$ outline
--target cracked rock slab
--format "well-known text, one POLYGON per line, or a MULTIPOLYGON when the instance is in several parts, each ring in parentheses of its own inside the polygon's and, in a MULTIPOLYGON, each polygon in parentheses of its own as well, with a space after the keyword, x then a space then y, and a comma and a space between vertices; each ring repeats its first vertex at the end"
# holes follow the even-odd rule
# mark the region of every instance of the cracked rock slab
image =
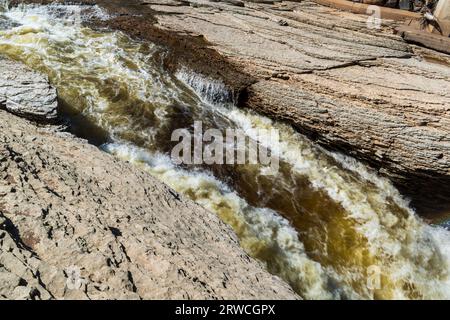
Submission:
POLYGON ((283 2, 271 4, 245 2, 245 7, 234 6, 224 1, 193 0, 189 2, 196 5, 189 7, 180 6, 152 5, 151 8, 157 12, 158 25, 164 28, 203 36, 219 52, 252 76, 269 77, 277 73, 296 74, 345 66, 359 61, 384 57, 410 57, 411 53, 407 45, 399 38, 384 32, 366 29, 367 17, 357 16, 305 2, 283 2))
POLYGON ((19 63, 0 57, 0 106, 12 113, 26 118, 45 123, 54 122, 58 116, 58 105, 56 89, 50 85, 47 77, 37 72, 33 71, 19 63))

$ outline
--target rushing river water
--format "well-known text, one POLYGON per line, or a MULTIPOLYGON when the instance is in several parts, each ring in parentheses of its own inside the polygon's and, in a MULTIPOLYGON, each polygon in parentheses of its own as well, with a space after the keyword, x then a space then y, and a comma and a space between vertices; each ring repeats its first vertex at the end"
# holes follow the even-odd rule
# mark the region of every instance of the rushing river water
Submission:
POLYGON ((99 8, 52 5, 48 6, 23 6, 11 9, 3 9, 0 18, 0 52, 47 74, 57 88, 65 114, 70 118, 77 133, 90 139, 104 150, 143 168, 181 193, 217 214, 235 230, 244 249, 267 266, 268 270, 284 279, 304 298, 390 299, 450 298, 450 233, 442 228, 425 224, 414 213, 392 184, 360 163, 343 155, 325 152, 288 126, 231 105, 211 103, 210 96, 225 95, 220 83, 210 81, 188 70, 181 70, 175 75, 163 70, 164 49, 147 43, 139 43, 118 32, 100 32, 78 25, 76 19, 106 18, 99 8), (272 154, 280 158, 280 171, 268 176, 266 168, 258 165, 178 166, 171 161, 170 150, 176 143, 170 141, 172 130, 180 128, 191 128, 196 120, 203 121, 204 126, 224 131, 228 128, 240 128, 251 138, 271 149, 272 154), (262 128, 279 130, 281 143, 275 148, 255 133, 262 128))

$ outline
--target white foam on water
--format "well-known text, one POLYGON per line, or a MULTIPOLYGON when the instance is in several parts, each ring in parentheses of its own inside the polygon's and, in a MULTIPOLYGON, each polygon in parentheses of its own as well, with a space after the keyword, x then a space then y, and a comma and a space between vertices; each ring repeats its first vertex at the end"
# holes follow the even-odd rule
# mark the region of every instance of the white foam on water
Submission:
MULTIPOLYGON (((151 62, 146 55, 142 53, 141 45, 130 41, 124 36, 118 33, 95 33, 79 25, 71 26, 55 18, 53 7, 32 7, 14 8, 6 13, 7 17, 21 25, 12 29, 0 32, 0 48, 4 49, 11 55, 19 55, 20 59, 32 66, 39 66, 46 72, 50 73, 60 92, 68 88, 76 93, 64 92, 66 97, 72 98, 75 105, 82 101, 85 106, 84 113, 96 119, 97 124, 106 129, 118 140, 117 135, 130 129, 130 121, 126 119, 115 121, 114 117, 123 117, 112 112, 115 106, 109 99, 101 94, 102 85, 109 80, 126 85, 128 93, 142 101, 152 102, 155 113, 163 120, 166 108, 174 101, 180 100, 181 89, 178 88, 156 70, 151 70, 148 66, 151 62)), ((254 208, 218 180, 204 172, 194 171, 189 172, 173 166, 168 156, 151 152, 126 143, 107 144, 104 150, 143 167, 178 191, 187 195, 206 208, 216 213, 234 227, 244 248, 253 256, 264 255, 271 258, 267 265, 274 264, 273 269, 296 287, 304 298, 332 298, 337 297, 328 286, 329 279, 324 273, 320 265, 307 257, 296 232, 287 221, 272 211, 264 208, 254 208)), ((214 100, 216 95, 224 90, 220 83, 199 85, 200 90, 205 93, 208 99, 214 100)), ((147 129, 139 134, 146 140, 152 140, 154 132, 151 127, 147 129)), ((195 77, 188 80, 195 84, 195 77)))

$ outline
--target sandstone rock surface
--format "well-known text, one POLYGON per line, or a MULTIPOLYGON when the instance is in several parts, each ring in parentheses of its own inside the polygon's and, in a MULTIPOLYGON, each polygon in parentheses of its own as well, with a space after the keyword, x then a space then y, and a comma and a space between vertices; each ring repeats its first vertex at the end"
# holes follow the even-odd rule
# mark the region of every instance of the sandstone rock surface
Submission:
POLYGON ((236 236, 217 216, 181 196, 148 174, 129 164, 120 161, 68 133, 55 132, 50 129, 37 127, 32 123, 0 110, 0 298, 21 299, 259 299, 294 299, 298 297, 284 282, 264 270, 263 266, 248 256, 240 247, 236 236))
POLYGON ((49 82, 47 77, 43 75, 33 71, 19 63, 0 57, 0 107, 5 109, 17 115, 37 121, 46 123, 56 121, 58 114, 58 108, 57 93, 55 88, 50 86, 49 82))

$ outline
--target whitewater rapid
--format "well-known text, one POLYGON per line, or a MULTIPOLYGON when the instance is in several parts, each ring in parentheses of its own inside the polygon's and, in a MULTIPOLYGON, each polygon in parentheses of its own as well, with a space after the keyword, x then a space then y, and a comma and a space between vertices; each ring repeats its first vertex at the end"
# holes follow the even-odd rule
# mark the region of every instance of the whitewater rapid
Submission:
POLYGON ((100 129, 108 133, 108 138, 100 147, 107 152, 141 167, 176 190, 217 214, 236 231, 242 246, 249 254, 263 262, 269 271, 283 278, 304 298, 313 299, 384 299, 405 299, 450 298, 450 233, 442 228, 425 224, 412 210, 408 203, 388 180, 352 158, 323 150, 288 126, 261 116, 251 111, 238 109, 233 105, 232 96, 219 81, 209 79, 188 69, 182 69, 173 75, 163 69, 164 49, 151 44, 134 41, 119 32, 99 32, 83 26, 79 23, 90 18, 108 19, 107 15, 96 6, 83 7, 71 5, 23 6, 3 10, 0 34, 0 52, 46 74, 58 89, 60 99, 100 129), (191 127, 194 121, 199 119, 211 127, 223 130, 230 127, 243 130, 247 136, 257 141, 280 159, 280 171, 268 174, 266 166, 238 165, 221 169, 204 166, 176 166, 170 158, 170 134, 174 129, 191 127), (260 137, 260 129, 277 129, 280 134, 280 145, 270 144, 270 137, 260 137))

